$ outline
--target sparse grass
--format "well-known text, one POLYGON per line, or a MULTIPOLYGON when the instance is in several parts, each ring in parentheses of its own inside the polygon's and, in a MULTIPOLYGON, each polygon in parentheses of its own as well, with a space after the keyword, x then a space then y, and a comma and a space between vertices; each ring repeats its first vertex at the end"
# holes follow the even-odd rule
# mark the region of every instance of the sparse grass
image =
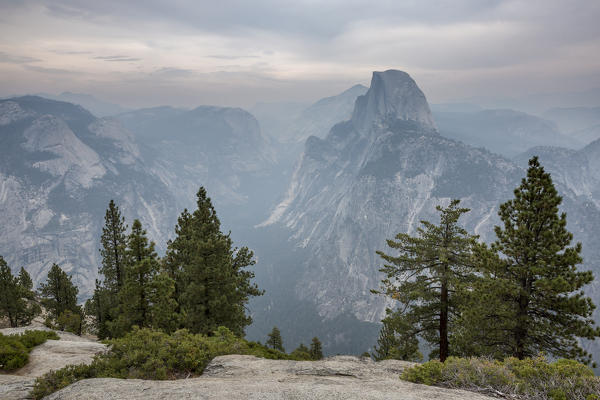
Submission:
POLYGON ((436 360, 424 363, 404 371, 401 378, 407 381, 451 388, 463 389, 507 398, 529 400, 600 400, 600 378, 595 376, 592 370, 587 366, 576 361, 563 359, 550 363, 542 356, 521 360, 514 358, 508 358, 503 361, 492 360, 483 358, 462 358, 450 357, 443 363, 436 360))

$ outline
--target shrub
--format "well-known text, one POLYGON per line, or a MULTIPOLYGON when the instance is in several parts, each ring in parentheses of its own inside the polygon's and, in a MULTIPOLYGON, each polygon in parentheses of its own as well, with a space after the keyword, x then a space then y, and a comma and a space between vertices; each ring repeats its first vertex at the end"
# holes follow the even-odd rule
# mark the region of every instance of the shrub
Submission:
POLYGON ((15 370, 22 367, 27 363, 29 353, 34 347, 43 343, 48 339, 58 340, 59 338, 54 331, 31 331, 29 330, 20 335, 10 335, 6 336, 0 333, 0 370, 5 372, 15 370))
POLYGON ((110 347, 108 352, 97 355, 89 366, 84 365, 70 366, 57 371, 52 371, 37 379, 32 394, 35 399, 39 399, 81 379, 100 377, 127 378, 162 380, 183 378, 200 375, 215 356, 230 354, 243 354, 272 359, 297 359, 292 356, 264 346, 259 343, 246 341, 237 337, 225 327, 219 327, 211 336, 193 334, 186 330, 179 330, 170 335, 159 331, 134 327, 133 331, 120 338, 107 341, 110 347))
POLYGON ((520 360, 513 358, 507 358, 503 362, 479 358, 462 358, 450 357, 443 363, 436 360, 419 365, 404 371, 401 378, 412 382, 454 388, 458 388, 480 392, 489 392, 496 395, 515 396, 525 399, 556 400, 599 400, 600 386, 600 378, 596 377, 590 368, 576 361, 563 359, 550 363, 542 356, 520 360))

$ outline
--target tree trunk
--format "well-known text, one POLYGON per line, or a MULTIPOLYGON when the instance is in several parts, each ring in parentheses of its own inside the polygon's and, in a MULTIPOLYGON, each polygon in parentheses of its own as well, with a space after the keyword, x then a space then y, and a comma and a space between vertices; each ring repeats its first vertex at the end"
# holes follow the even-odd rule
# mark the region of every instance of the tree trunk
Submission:
POLYGON ((439 346, 440 347, 439 351, 440 361, 443 362, 447 359, 449 351, 448 334, 448 286, 446 277, 443 277, 441 284, 441 292, 440 303, 441 307, 440 311, 439 330, 440 337, 439 346))

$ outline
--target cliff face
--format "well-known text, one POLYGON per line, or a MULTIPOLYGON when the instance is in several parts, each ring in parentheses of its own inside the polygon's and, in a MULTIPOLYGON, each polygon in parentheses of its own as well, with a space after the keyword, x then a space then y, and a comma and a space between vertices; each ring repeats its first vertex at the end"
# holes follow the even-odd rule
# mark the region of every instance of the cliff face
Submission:
POLYGON ((132 136, 115 121, 97 118, 79 106, 32 96, 0 101, 0 224, 8 229, 0 229, 0 252, 13 268, 26 267, 36 285, 45 279, 47 272, 53 263, 57 263, 73 276, 74 283, 79 285, 81 297, 91 295, 97 275, 99 238, 105 210, 110 199, 114 199, 124 211, 129 222, 135 217, 140 219, 152 238, 162 245, 164 233, 169 231, 175 216, 171 207, 174 199, 160 179, 148 172, 132 136))
MULTIPOLYGON (((493 226, 499 224, 497 213, 499 204, 513 197, 513 192, 526 172, 527 160, 532 154, 540 154, 542 163, 552 174, 560 192, 564 197, 563 208, 568 214, 569 228, 583 244, 585 263, 582 268, 594 270, 599 277, 600 215, 597 156, 595 143, 578 152, 563 149, 547 152, 538 148, 514 161, 438 135, 423 93, 407 74, 396 71, 374 73, 370 91, 357 99, 352 118, 333 127, 325 140, 310 136, 284 199, 262 226, 289 232, 289 243, 299 255, 295 264, 279 266, 282 275, 295 270, 294 280, 289 287, 298 299, 314 306, 323 324, 349 314, 359 321, 378 322, 389 304, 385 300, 370 293, 370 289, 378 288, 382 276, 378 271, 382 264, 375 250, 387 251, 386 240, 401 232, 414 233, 421 220, 438 221, 437 205, 446 205, 454 198, 462 199, 460 204, 472 210, 460 220, 465 227, 487 241, 494 241, 493 226)), ((325 343, 339 351, 360 351, 350 348, 352 335, 344 324, 330 324, 325 343)), ((600 304, 597 282, 586 289, 596 304, 600 304)), ((299 321, 287 329, 292 332, 302 327, 299 321)), ((270 311, 278 307, 278 301, 272 301, 270 311)), ((272 273, 278 273, 275 265, 272 273)), ((357 329, 357 335, 365 334, 357 329)))

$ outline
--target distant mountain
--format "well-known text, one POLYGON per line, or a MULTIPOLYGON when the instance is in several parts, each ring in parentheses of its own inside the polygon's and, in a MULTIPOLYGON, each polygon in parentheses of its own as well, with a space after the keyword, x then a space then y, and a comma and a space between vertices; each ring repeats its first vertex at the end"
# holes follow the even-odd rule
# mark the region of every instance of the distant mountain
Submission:
POLYGON ((484 110, 481 106, 475 104, 467 103, 441 103, 439 104, 431 104, 431 110, 434 114, 439 113, 472 113, 484 110))
MULTIPOLYGON (((485 241, 494 241, 493 226, 499 223, 498 206, 511 197, 525 172, 524 158, 515 163, 503 157, 440 135, 437 130, 424 95, 407 73, 392 71, 374 72, 369 92, 357 99, 351 118, 334 126, 325 138, 309 137, 285 197, 262 226, 262 236, 271 235, 270 247, 294 252, 286 260, 266 249, 260 253, 268 273, 265 279, 266 296, 253 302, 255 318, 267 330, 276 323, 291 342, 305 340, 307 322, 320 327, 327 350, 335 352, 361 352, 375 342, 378 323, 390 301, 371 294, 370 289, 377 288, 382 277, 378 270, 383 265, 375 250, 388 250, 385 241, 400 232, 414 233, 421 219, 435 221, 438 217, 435 207, 456 198, 471 210, 461 221, 469 231, 476 233, 485 241), (303 314, 299 315, 293 305, 303 304, 303 314)), ((564 208, 569 214, 569 228, 584 245, 585 268, 592 268, 600 278, 600 264, 597 252, 600 247, 600 211, 596 164, 595 151, 589 146, 580 152, 565 149, 557 150, 556 166, 548 166, 556 177, 559 192, 565 197, 564 208), (573 173, 563 177, 557 172, 567 168, 573 173)), ((517 113, 491 112, 483 114, 483 122, 518 117, 530 119, 517 113)), ((597 279, 595 287, 587 289, 596 304, 600 304, 597 279)), ((254 325, 249 332, 256 338, 267 335, 254 325)), ((542 153, 541 149, 533 149, 532 154, 542 153)), ((600 349, 596 349, 596 357, 600 359, 600 349)), ((549 159, 542 154, 542 163, 549 159)))
POLYGON ((244 110, 237 108, 202 106, 191 110, 162 107, 138 110, 122 114, 116 117, 120 123, 132 132, 140 146, 141 155, 152 174, 158 176, 176 198, 178 208, 193 207, 196 193, 200 185, 205 186, 222 216, 227 222, 238 223, 239 219, 252 220, 246 224, 256 224, 268 211, 269 205, 276 201, 277 196, 285 185, 285 178, 277 168, 277 156, 269 139, 263 135, 255 118, 244 110))
POLYGON ((356 85, 337 95, 321 99, 304 110, 302 112, 293 123, 293 127, 286 133, 285 140, 290 141, 303 142, 310 136, 314 136, 322 138, 326 136, 329 131, 336 123, 347 120, 351 117, 352 112, 356 98, 367 92, 368 88, 362 85, 356 85))
POLYGON ((67 102, 79 105, 88 110, 97 117, 105 117, 119 114, 127 111, 127 109, 117 104, 112 103, 100 100, 92 96, 87 94, 67 92, 63 92, 62 94, 56 95, 44 93, 37 94, 37 96, 43 97, 48 99, 67 102))
POLYGON ((26 96, 0 101, 0 225, 6 228, 0 231, 0 253, 13 268, 26 267, 36 284, 44 280, 51 265, 56 262, 74 277, 74 281, 80 288, 80 296, 87 297, 93 290, 99 264, 99 240, 104 212, 110 199, 115 199, 130 223, 133 217, 139 218, 159 247, 164 246, 163 235, 171 230, 175 217, 173 208, 174 198, 159 179, 148 172, 140 156, 140 151, 131 134, 115 121, 97 118, 80 106, 33 96, 26 96))
POLYGON ((508 157, 516 156, 528 148, 538 146, 562 146, 572 148, 579 148, 587 144, 562 134, 557 128, 554 123, 532 115, 512 110, 485 110, 477 112, 434 112, 434 117, 440 132, 444 136, 455 139, 476 147, 483 147, 489 150, 508 157))
POLYGON ((262 102, 256 104, 248 110, 259 122, 262 133, 273 138, 286 137, 288 128, 290 129, 291 124, 302 112, 309 104, 301 102, 274 102, 268 103, 262 102))
POLYGON ((574 108, 556 108, 550 109, 543 113, 543 117, 556 123, 560 130, 566 133, 572 138, 576 140, 581 141, 587 144, 599 138, 600 138, 600 107, 576 107, 574 108))

